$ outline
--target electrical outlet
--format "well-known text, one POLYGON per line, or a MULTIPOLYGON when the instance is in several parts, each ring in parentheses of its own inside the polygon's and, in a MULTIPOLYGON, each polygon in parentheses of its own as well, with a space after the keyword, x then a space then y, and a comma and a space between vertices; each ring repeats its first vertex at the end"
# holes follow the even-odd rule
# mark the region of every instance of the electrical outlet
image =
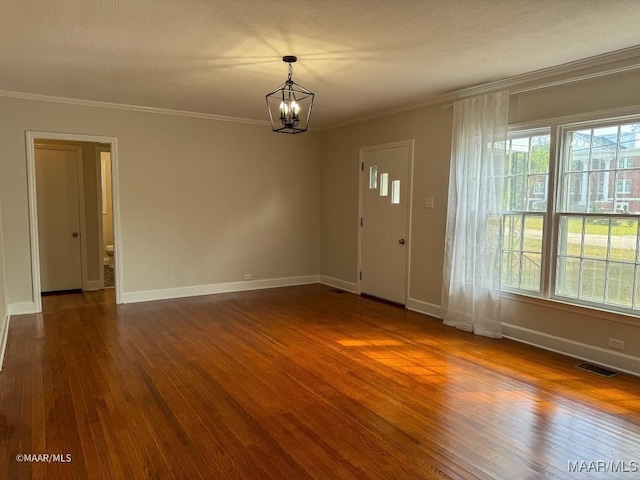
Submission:
POLYGON ((610 338, 609 337, 608 346, 611 348, 619 350, 624 350, 624 344, 625 342, 621 340, 610 338))
POLYGON ((424 208, 430 209, 434 207, 433 200, 434 200, 433 197, 425 197, 424 200, 424 208))
POLYGON ((252 274, 245 274, 244 276, 244 280, 252 280, 253 276, 252 274))

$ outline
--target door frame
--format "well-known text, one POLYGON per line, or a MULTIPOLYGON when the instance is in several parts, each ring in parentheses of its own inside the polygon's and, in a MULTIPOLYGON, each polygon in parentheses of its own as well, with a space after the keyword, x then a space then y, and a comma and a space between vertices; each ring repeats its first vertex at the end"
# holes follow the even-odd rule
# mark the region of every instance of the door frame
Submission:
MULTIPOLYGON (((122 296, 122 270, 121 265, 122 251, 120 237, 120 214, 118 170, 117 138, 91 135, 67 134, 48 132, 26 131, 26 138, 28 195, 28 203, 30 223, 31 268, 32 284, 32 298, 36 313, 42 312, 39 247, 37 216, 35 158, 35 140, 53 140, 100 143, 108 144, 111 152, 112 190, 112 200, 114 231, 115 289, 115 302, 120 305, 122 296)), ((82 275, 86 275, 86 262, 84 262, 82 275)), ((81 205, 81 211, 84 212, 84 205, 81 205)))
POLYGON ((356 274, 357 282, 357 293, 362 295, 362 281, 360 273, 362 270, 362 226, 364 194, 363 188, 364 170, 364 154, 369 152, 389 149, 401 147, 409 147, 409 163, 407 199, 407 246, 405 262, 406 262, 406 274, 405 283, 406 287, 405 298, 405 306, 410 298, 410 266, 412 238, 412 215, 413 193, 413 173, 415 142, 413 139, 396 142, 360 147, 359 152, 359 184, 358 191, 359 193, 357 251, 357 270, 356 274))

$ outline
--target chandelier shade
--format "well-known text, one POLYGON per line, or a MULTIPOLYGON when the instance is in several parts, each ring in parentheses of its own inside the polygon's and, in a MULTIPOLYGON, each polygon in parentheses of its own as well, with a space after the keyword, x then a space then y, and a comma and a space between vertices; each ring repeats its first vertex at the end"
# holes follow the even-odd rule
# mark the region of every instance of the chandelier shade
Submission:
POLYGON ((305 132, 308 128, 315 94, 295 82, 292 80, 293 70, 292 63, 297 62, 297 57, 293 56, 284 56, 283 61, 289 64, 288 71, 288 77, 285 83, 266 95, 266 101, 272 128, 274 132, 294 134, 305 132))

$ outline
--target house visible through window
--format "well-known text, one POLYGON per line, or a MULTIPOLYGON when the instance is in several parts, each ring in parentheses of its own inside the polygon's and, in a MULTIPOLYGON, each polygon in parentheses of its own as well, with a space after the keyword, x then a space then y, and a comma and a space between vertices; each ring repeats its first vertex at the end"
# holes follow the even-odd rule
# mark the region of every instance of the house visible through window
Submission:
POLYGON ((503 232, 503 249, 502 280, 503 288, 529 291, 540 291, 542 256, 543 234, 546 221, 546 188, 549 166, 550 136, 547 129, 529 134, 515 134, 508 139, 505 173, 503 232))
POLYGON ((505 170, 505 186, 503 240, 503 290, 519 292, 638 315, 640 311, 640 227, 640 119, 633 121, 611 122, 601 121, 557 127, 556 148, 550 149, 550 134, 542 132, 512 132, 505 170), (526 187, 532 176, 546 175, 542 188, 536 177, 530 192, 534 195, 547 185, 554 185, 553 195, 544 192, 545 202, 541 205, 533 202, 526 187))

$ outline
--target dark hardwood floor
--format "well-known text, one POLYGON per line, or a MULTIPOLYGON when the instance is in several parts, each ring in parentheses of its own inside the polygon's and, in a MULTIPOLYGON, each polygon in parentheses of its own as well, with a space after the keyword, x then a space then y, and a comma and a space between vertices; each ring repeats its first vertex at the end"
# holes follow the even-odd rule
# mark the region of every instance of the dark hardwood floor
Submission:
POLYGON ((605 378, 574 368, 578 361, 507 340, 485 339, 442 326, 439 320, 319 285, 296 287, 115 306, 112 291, 44 297, 42 314, 12 317, 4 369, 0 374, 0 478, 15 479, 335 479, 438 479, 639 478, 640 463, 640 379, 627 375, 605 378), (23 454, 40 456, 24 462, 23 454))

